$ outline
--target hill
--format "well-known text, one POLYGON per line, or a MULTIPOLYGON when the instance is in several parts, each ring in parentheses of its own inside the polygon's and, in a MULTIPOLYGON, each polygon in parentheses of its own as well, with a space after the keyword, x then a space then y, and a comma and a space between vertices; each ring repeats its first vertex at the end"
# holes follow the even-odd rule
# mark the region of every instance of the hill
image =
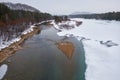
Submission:
POLYGON ((5 2, 7 3, 3 2, 5 3, 1 3, 7 6, 9 8, 13 10, 21 10, 34 12, 39 12, 39 10, 35 8, 25 4, 18 3, 14 4, 15 3, 5 2))
POLYGON ((74 14, 76 15, 73 14, 69 15, 69 17, 74 18, 82 18, 93 19, 97 19, 110 20, 116 20, 120 21, 120 12, 106 12, 108 13, 103 13, 99 14, 95 13, 97 14, 74 14))
MULTIPOLYGON (((20 8, 18 9, 16 8, 12 9, 9 7, 5 5, 8 5, 4 3, 0 3, 0 46, 6 44, 4 43, 12 40, 22 35, 23 34, 21 33, 30 28, 30 25, 43 21, 52 19, 52 15, 48 13, 43 13, 34 8, 31 7, 27 5, 23 5, 19 3, 19 5, 22 5, 18 7, 20 8), (27 7, 25 6, 29 7, 29 9, 24 7, 27 7)), ((12 6, 12 3, 11 4, 12 6)))
POLYGON ((39 22, 45 20, 50 19, 53 17, 51 15, 47 13, 43 13, 34 8, 30 6, 18 3, 19 4, 7 3, 0 3, 0 25, 2 26, 10 24, 18 24, 20 21, 20 23, 23 22, 39 22), (14 7, 16 8, 11 8, 14 7))

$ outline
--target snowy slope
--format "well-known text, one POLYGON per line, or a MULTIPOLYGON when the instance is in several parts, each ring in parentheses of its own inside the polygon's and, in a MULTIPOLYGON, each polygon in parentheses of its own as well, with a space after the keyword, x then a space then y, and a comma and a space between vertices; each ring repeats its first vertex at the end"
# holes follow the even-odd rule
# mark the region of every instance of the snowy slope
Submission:
POLYGON ((84 47, 85 51, 85 55, 87 67, 85 75, 86 76, 86 80, 120 80, 120 68, 119 70, 120 62, 120 36, 119 38, 120 30, 120 22, 118 21, 111 21, 103 20, 85 19, 75 19, 73 20, 83 21, 83 24, 78 27, 73 28, 75 29, 68 30, 64 30, 61 32, 56 33, 60 36, 71 35, 75 36, 78 40, 82 40, 84 47), (106 45, 111 45, 110 47, 106 45), (118 45, 113 45, 116 44, 118 45))
POLYGON ((8 7, 13 10, 21 10, 34 12, 39 12, 39 10, 35 8, 25 4, 17 3, 16 4, 12 3, 5 2, 2 4, 4 4, 8 7))

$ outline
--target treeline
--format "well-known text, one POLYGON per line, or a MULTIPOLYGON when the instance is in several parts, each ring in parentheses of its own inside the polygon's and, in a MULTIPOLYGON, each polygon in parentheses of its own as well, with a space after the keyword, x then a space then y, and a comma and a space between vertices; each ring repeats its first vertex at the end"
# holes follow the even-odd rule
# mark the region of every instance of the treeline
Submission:
POLYGON ((68 16, 54 16, 53 19, 54 19, 56 23, 64 21, 68 21, 69 20, 68 16))
POLYGON ((107 12, 109 13, 96 14, 88 14, 74 15, 70 15, 70 17, 75 18, 81 18, 94 19, 92 18, 97 19, 112 20, 116 20, 120 21, 120 12, 107 12))
POLYGON ((20 36, 22 32, 30 27, 30 25, 44 20, 48 20, 53 18, 50 14, 46 13, 37 12, 33 12, 20 10, 12 10, 8 8, 8 7, 1 3, 0 4, 0 45, 3 44, 2 42, 8 41, 12 39, 20 36))
POLYGON ((5 24, 3 25, 13 24, 17 24, 23 22, 33 22, 31 23, 35 22, 39 22, 45 20, 51 19, 53 17, 51 15, 47 13, 34 12, 19 10, 12 10, 8 8, 8 7, 1 3, 0 4, 0 19, 1 25, 5 24))

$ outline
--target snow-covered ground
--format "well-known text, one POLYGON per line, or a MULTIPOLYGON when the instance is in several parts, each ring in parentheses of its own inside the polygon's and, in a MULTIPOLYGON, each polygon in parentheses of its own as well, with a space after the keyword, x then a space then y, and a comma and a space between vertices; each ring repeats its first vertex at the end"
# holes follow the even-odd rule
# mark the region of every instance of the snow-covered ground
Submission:
POLYGON ((67 29, 72 29, 74 27, 78 27, 76 25, 76 21, 74 20, 70 20, 72 21, 65 21, 59 22, 57 25, 54 20, 53 22, 52 20, 51 24, 53 24, 55 29, 59 30, 63 30, 62 31, 66 29, 69 30, 67 29))
POLYGON ((0 66, 0 80, 4 77, 7 71, 8 66, 5 64, 4 64, 0 66))
MULTIPOLYGON (((72 19, 74 20, 83 21, 83 24, 78 27, 73 28, 75 29, 67 30, 61 30, 63 31, 56 33, 60 36, 69 36, 71 35, 75 37, 79 40, 82 40, 84 46, 85 52, 85 56, 86 60, 85 60, 87 67, 85 74, 86 80, 120 80, 120 68, 119 70, 120 62, 120 36, 119 38, 120 30, 120 22, 118 21, 99 20, 91 19, 83 19, 75 18, 77 19, 72 19)), ((55 23, 55 27, 60 28, 56 25, 55 23)))

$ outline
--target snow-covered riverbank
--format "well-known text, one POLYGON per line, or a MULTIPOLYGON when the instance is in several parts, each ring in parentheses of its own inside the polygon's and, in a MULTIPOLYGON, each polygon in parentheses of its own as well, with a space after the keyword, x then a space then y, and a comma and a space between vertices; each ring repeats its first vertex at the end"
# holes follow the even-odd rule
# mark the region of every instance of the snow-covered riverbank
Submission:
MULTIPOLYGON (((78 40, 82 40, 84 46, 85 52, 86 63, 87 67, 85 75, 86 76, 86 80, 119 80, 120 70, 119 68, 120 64, 120 53, 120 36, 119 38, 120 30, 120 22, 118 21, 111 21, 103 20, 85 19, 72 19, 75 20, 81 21, 84 23, 78 27, 76 27, 70 30, 65 30, 65 29, 60 32, 56 33, 60 36, 73 36, 77 38, 78 40)), ((55 27, 59 28, 56 24, 55 27)))
MULTIPOLYGON (((35 26, 36 24, 34 24, 29 26, 31 27, 22 32, 21 36, 20 36, 9 41, 4 41, 1 37, 0 40, 0 50, 1 50, 9 46, 15 42, 21 41, 20 40, 22 35, 24 35, 33 31, 33 28, 37 26, 35 26)), ((43 21, 39 23, 37 23, 37 25, 39 25, 46 22, 50 22, 52 20, 46 20, 48 21, 43 21)))
MULTIPOLYGON (((6 42, 1 39, 0 40, 0 50, 5 48, 9 46, 13 43, 18 41, 22 38, 20 37, 16 37, 18 38, 15 38, 7 42, 6 42)), ((25 34, 29 33, 34 30, 32 29, 36 26, 31 25, 33 26, 29 26, 31 27, 22 32, 22 35, 25 34)))

